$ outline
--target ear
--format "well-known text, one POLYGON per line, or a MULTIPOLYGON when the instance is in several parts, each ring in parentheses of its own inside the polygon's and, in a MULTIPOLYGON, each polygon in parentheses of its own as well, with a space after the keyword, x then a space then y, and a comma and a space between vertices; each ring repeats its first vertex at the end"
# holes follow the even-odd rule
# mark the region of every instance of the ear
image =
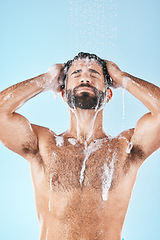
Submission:
POLYGON ((107 102, 108 102, 112 99, 113 93, 111 89, 109 87, 107 90, 107 102))
POLYGON ((63 88, 61 92, 61 95, 64 101, 65 101, 65 88, 63 88))

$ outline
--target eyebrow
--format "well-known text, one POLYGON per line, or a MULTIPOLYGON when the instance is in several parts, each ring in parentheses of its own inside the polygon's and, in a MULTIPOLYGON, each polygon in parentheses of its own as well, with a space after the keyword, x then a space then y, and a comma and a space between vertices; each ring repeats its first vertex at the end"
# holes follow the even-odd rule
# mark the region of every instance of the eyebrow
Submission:
POLYGON ((79 70, 75 70, 71 75, 81 72, 82 72, 82 69, 77 69, 79 70))
POLYGON ((89 69, 90 72, 95 73, 100 75, 101 74, 97 71, 93 69, 89 69))
MULTIPOLYGON (((93 69, 89 69, 89 73, 90 72, 100 75, 101 74, 97 71, 93 69)), ((71 75, 76 74, 83 71, 81 70, 83 69, 77 69, 79 70, 75 70, 71 75)))

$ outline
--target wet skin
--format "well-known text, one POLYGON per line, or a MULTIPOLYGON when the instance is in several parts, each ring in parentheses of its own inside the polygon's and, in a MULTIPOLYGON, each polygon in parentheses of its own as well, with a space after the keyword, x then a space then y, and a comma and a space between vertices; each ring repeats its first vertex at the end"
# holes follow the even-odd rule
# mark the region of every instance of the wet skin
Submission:
MULTIPOLYGON (((121 232, 128 205, 138 169, 142 160, 142 152, 138 150, 132 151, 128 154, 126 151, 133 134, 133 129, 123 133, 116 138, 110 138, 104 132, 102 126, 98 127, 97 123, 101 118, 101 112, 97 115, 96 120, 93 124, 87 125, 87 120, 81 127, 81 115, 84 117, 81 110, 76 109, 74 113, 71 112, 71 127, 63 136, 62 146, 56 142, 56 135, 45 128, 33 126, 35 132, 38 132, 39 146, 40 152, 36 155, 36 159, 31 161, 31 168, 35 190, 37 210, 41 226, 41 240, 79 239, 90 240, 96 239, 121 240, 121 232), (103 192, 105 165, 109 168, 112 161, 114 162, 113 173, 105 179, 105 189, 106 193, 103 192), (102 142, 96 151, 97 142, 95 143, 94 150, 86 157, 89 144, 93 144, 97 139, 102 142), (93 125, 93 131, 87 147, 84 145, 86 140, 82 136, 81 132, 86 133, 86 139, 93 125), (86 159, 83 179, 81 179, 82 167, 84 163, 84 159, 86 159), (74 144, 70 143, 70 139, 74 140, 74 144), (79 126, 77 130, 77 118, 79 126), (76 119, 74 114, 77 114, 76 119), (83 131, 86 125, 85 131, 83 131)), ((94 62, 86 66, 83 61, 74 64, 70 69, 67 84, 67 89, 73 89, 83 83, 88 83, 102 92, 105 88, 103 75, 101 67, 94 62)), ((75 93, 80 96, 83 92, 87 92, 90 96, 94 95, 93 89, 86 87, 81 87, 75 93)), ((89 113, 92 119, 95 114, 95 110, 89 113)), ((108 97, 113 96, 108 89, 108 97)), ((65 92, 62 94, 65 99, 65 92)))
MULTIPOLYGON (((71 89, 72 90, 76 87, 83 83, 90 84, 91 86, 96 88, 97 90, 104 91, 105 87, 103 72, 101 66, 94 62, 89 63, 82 60, 74 63, 72 67, 69 70, 67 84, 67 90, 71 89)), ((79 95, 84 91, 89 92, 89 93, 92 97, 94 94, 92 88, 82 87, 81 89, 81 87, 76 90, 76 94, 79 95)))
POLYGON ((83 60, 74 63, 71 67, 69 71, 68 79, 65 85, 67 86, 66 91, 66 100, 69 106, 73 109, 77 108, 86 109, 99 109, 104 106, 106 95, 106 90, 104 84, 104 77, 102 72, 102 68, 97 63, 93 62, 88 63, 83 60))
MULTIPOLYGON (((150 111, 149 113, 144 115, 138 122, 135 129, 131 129, 122 133, 118 136, 114 138, 109 137, 103 130, 103 109, 86 110, 78 108, 70 110, 70 126, 69 130, 65 132, 61 138, 48 129, 40 126, 30 124, 26 118, 15 112, 21 104, 25 103, 29 99, 44 91, 44 89, 48 84, 48 74, 43 74, 35 78, 17 84, 7 89, 0 93, 0 139, 5 146, 27 159, 30 165, 35 192, 35 196, 37 211, 41 229, 40 240, 120 240, 123 224, 138 170, 144 160, 160 147, 160 112, 159 114, 160 93, 159 88, 152 84, 122 72, 116 65, 111 62, 107 62, 109 73, 113 80, 115 85, 126 87, 129 92, 143 103, 150 111)), ((95 62, 78 61, 70 67, 66 88, 72 90, 82 84, 88 84, 98 90, 103 92, 105 89, 104 78, 101 67, 95 62)), ((84 92, 91 97, 96 93, 91 88, 86 86, 77 89, 76 94, 82 97, 84 92)), ((107 88, 107 95, 106 102, 110 101, 113 94, 111 90, 107 88)), ((49 77, 52 87, 57 84, 58 75, 53 80, 49 77)), ((64 88, 61 93, 65 101, 67 101, 64 88)))
POLYGON ((140 151, 132 151, 128 154, 126 152, 133 130, 128 131, 123 133, 116 138, 104 138, 103 143, 97 151, 91 153, 86 162, 86 167, 83 181, 80 185, 80 174, 85 156, 84 151, 84 146, 77 142, 74 146, 68 141, 69 137, 64 135, 64 142, 62 146, 56 146, 56 139, 54 134, 49 130, 44 128, 36 127, 39 132, 39 140, 40 152, 30 160, 31 169, 35 191, 36 204, 38 215, 41 225, 41 240, 75 239, 86 239, 84 240, 94 239, 121 240, 121 231, 134 184, 139 166, 142 160, 140 151), (102 177, 104 170, 104 162, 108 165, 112 161, 114 153, 116 153, 114 164, 114 171, 111 184, 109 191, 107 200, 105 202, 102 197, 102 177))

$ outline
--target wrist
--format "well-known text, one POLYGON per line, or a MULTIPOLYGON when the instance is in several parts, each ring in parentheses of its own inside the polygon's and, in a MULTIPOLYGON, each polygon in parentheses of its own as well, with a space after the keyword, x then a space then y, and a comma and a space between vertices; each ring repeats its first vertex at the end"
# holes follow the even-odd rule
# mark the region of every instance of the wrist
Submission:
POLYGON ((128 73, 124 72, 123 73, 121 77, 122 79, 122 87, 126 89, 128 84, 130 81, 131 80, 129 76, 130 76, 128 73))
POLYGON ((113 75, 112 76, 113 88, 117 88, 124 87, 123 85, 125 85, 125 84, 123 80, 124 76, 125 76, 124 72, 120 71, 119 71, 113 75))

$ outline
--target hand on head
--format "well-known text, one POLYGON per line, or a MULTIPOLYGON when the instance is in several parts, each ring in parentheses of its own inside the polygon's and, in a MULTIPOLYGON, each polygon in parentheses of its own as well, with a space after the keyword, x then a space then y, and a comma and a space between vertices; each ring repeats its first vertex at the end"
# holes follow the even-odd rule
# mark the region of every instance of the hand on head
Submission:
POLYGON ((117 79, 121 78, 121 77, 123 73, 120 69, 115 63, 111 61, 105 60, 108 72, 112 80, 113 88, 117 88, 121 86, 117 83, 117 79))
POLYGON ((63 84, 63 75, 64 77, 63 70, 64 64, 53 64, 49 69, 47 73, 47 77, 50 82, 52 82, 52 86, 51 88, 54 93, 58 93, 62 91, 62 87, 61 87, 63 84))

